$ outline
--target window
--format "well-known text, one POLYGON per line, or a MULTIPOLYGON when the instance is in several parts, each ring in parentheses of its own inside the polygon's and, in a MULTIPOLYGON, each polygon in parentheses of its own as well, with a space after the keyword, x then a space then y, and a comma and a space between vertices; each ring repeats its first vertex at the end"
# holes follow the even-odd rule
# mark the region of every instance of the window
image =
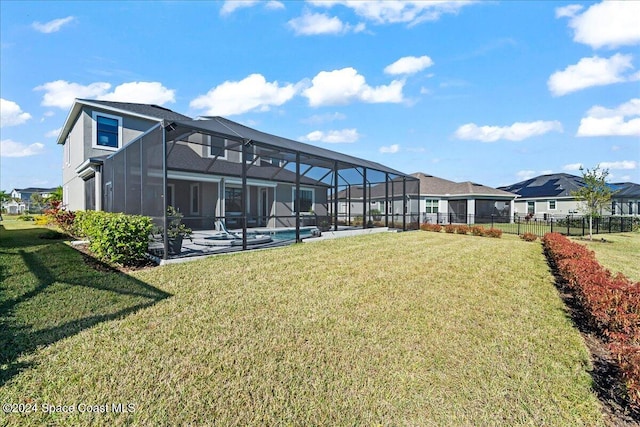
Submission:
POLYGON ((629 215, 633 214, 633 203, 634 202, 630 201, 628 203, 629 210, 628 213, 629 215))
POLYGON ((556 200, 549 200, 548 203, 548 210, 556 210, 556 200))
POLYGON ((225 187, 225 210, 228 212, 242 212, 242 189, 233 187, 225 187))
POLYGON ((175 206, 174 193, 175 195, 175 184, 168 184, 167 187, 167 204, 171 206, 175 206))
POLYGON ((527 204, 527 214, 535 214, 535 202, 533 201, 528 201, 527 204))
POLYGON ((428 199, 424 201, 426 202, 426 204, 425 213, 436 214, 438 213, 438 205, 439 201, 435 199, 428 199))
POLYGON ((212 136, 210 136, 210 148, 209 157, 216 157, 226 159, 226 146, 227 140, 223 138, 212 136))
POLYGON ((65 166, 70 166, 71 162, 71 157, 70 152, 71 154, 70 145, 70 137, 67 137, 64 146, 64 148, 65 166))
POLYGON ((616 215, 617 203, 618 202, 614 201, 612 203, 612 207, 611 209, 612 215, 616 215))
POLYGON ((190 198, 191 202, 190 207, 191 205, 191 214, 199 214, 199 184, 196 183, 191 185, 190 198))
MULTIPOLYGON (((300 212, 308 212, 313 209, 314 201, 314 193, 313 189, 308 189, 300 188, 300 212)), ((292 190, 292 198, 294 202, 293 208, 294 212, 298 212, 298 201, 296 200, 295 193, 295 186, 292 190)))
POLYGON ((112 150, 116 150, 120 148, 122 127, 122 118, 101 113, 94 112, 92 116, 93 120, 94 133, 96 137, 93 144, 93 148, 98 148, 112 150))

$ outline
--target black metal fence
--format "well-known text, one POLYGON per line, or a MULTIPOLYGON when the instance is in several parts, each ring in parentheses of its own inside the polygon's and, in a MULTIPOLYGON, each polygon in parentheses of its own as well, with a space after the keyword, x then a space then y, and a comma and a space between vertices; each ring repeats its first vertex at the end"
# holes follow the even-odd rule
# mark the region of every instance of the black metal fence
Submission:
MULTIPOLYGON (((459 215, 452 213, 439 213, 437 214, 422 214, 422 222, 445 224, 476 224, 499 229, 506 233, 520 235, 526 233, 531 233, 541 237, 547 232, 555 232, 570 236, 584 236, 589 234, 589 216, 570 215, 559 217, 555 216, 533 217, 515 215, 511 217, 492 215, 494 216, 459 215)), ((640 230, 640 216, 605 216, 601 217, 594 217, 592 223, 593 234, 629 232, 640 230)))

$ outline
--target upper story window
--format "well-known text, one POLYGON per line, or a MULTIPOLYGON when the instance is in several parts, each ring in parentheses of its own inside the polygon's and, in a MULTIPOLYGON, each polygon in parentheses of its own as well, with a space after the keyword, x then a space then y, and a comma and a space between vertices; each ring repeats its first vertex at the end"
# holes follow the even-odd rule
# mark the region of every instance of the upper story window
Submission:
POLYGON ((102 113, 94 112, 92 116, 93 120, 95 139, 92 147, 111 150, 116 150, 121 147, 122 133, 122 119, 123 118, 102 113))
POLYGON ((210 140, 209 155, 211 157, 217 157, 225 160, 227 156, 226 151, 227 140, 226 139, 214 136, 210 136, 210 140))

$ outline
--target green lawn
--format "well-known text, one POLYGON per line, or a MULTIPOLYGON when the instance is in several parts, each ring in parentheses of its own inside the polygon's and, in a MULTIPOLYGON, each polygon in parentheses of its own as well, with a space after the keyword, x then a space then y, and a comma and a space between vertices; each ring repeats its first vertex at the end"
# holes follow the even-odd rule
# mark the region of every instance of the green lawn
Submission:
POLYGON ((135 404, 134 413, 12 414, 4 417, 10 424, 103 425, 212 425, 603 425, 600 405, 591 388, 589 355, 581 337, 566 315, 538 243, 525 243, 513 235, 495 239, 424 232, 376 234, 210 258, 137 272, 130 275, 99 273, 84 268, 80 256, 63 244, 33 239, 35 231, 1 231, 2 309, 2 374, 0 401, 76 405, 135 404), (47 337, 30 345, 29 337, 47 337), (65 331, 49 336, 49 329, 65 331), (13 351, 14 334, 20 344, 13 351))
POLYGON ((579 243, 584 244, 594 251, 599 262, 614 273, 621 272, 634 281, 640 281, 640 232, 632 233, 604 234, 593 236, 593 241, 581 239, 573 239, 579 243), (601 239, 605 239, 606 242, 602 243, 601 239))

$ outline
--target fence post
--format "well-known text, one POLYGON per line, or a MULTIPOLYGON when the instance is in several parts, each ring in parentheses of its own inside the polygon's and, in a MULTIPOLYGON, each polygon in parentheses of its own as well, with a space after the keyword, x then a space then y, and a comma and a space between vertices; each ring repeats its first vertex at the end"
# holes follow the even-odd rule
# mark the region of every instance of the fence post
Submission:
POLYGON ((609 216, 609 222, 608 231, 610 235, 611 232, 611 222, 612 218, 613 217, 609 216))
POLYGON ((583 215, 582 220, 582 236, 586 235, 585 234, 585 218, 583 215))
POLYGON ((553 227, 554 219, 552 216, 550 219, 550 225, 551 233, 553 233, 553 227))
POLYGON ((491 228, 494 228, 494 214, 491 214, 491 228))
POLYGON ((571 235, 570 234, 570 217, 568 214, 567 219, 567 236, 571 235))
POLYGON ((517 235, 520 235, 520 218, 518 217, 516 217, 517 229, 517 235))

